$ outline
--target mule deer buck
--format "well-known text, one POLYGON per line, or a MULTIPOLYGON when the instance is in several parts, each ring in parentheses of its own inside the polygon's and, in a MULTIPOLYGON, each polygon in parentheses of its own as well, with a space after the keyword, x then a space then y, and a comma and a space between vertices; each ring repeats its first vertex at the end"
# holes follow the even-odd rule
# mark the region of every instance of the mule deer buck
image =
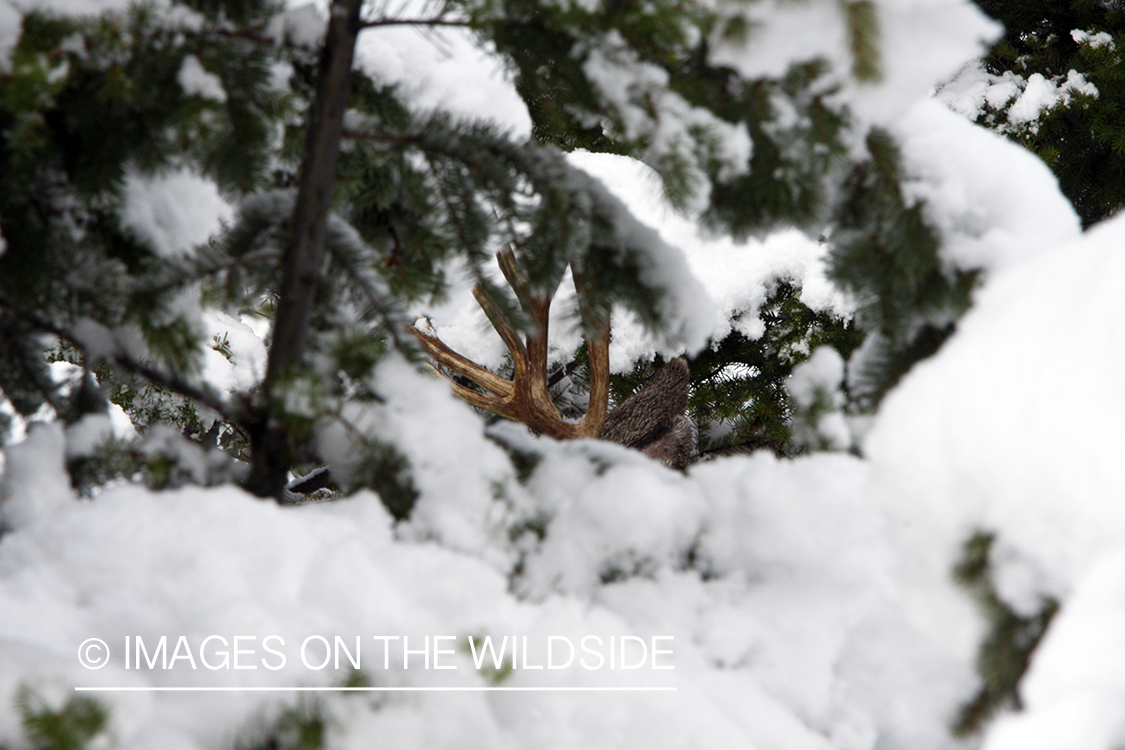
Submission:
MULTIPOLYGON (((513 379, 503 378, 450 349, 443 341, 412 326, 407 329, 417 338, 425 352, 439 365, 479 386, 484 392, 461 385, 448 376, 456 395, 475 407, 523 423, 536 432, 558 439, 599 438, 640 450, 674 469, 685 469, 695 448, 695 428, 685 414, 690 378, 685 360, 675 359, 660 369, 637 393, 609 412, 609 354, 610 327, 608 317, 587 327, 587 342, 590 376, 589 407, 584 417, 576 423, 563 420, 548 393, 548 318, 553 293, 534 294, 516 264, 511 248, 497 253, 500 269, 533 327, 522 339, 512 322, 483 286, 477 284, 472 293, 507 348, 514 365, 513 379)), ((582 285, 581 275, 574 273, 575 286, 582 285)))

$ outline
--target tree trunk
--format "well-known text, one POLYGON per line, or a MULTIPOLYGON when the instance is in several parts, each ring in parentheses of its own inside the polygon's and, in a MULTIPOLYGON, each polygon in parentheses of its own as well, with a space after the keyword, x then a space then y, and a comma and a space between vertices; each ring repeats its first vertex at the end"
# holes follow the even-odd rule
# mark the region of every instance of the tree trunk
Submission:
POLYGON ((276 417, 283 390, 292 377, 300 372, 307 341, 310 316, 319 287, 326 229, 343 127, 343 116, 347 106, 355 44, 360 28, 360 0, 334 0, 322 51, 316 95, 310 109, 305 157, 301 167, 293 223, 293 237, 282 259, 279 300, 258 411, 247 427, 251 438, 251 471, 245 487, 259 496, 281 498, 294 455, 292 436, 276 417))

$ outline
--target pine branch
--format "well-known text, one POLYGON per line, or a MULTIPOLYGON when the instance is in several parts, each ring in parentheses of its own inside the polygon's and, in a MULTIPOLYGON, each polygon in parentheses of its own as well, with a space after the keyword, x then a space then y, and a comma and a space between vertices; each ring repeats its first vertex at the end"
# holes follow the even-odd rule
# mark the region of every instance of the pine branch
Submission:
MULTIPOLYGON (((395 305, 391 293, 379 280, 369 263, 365 263, 363 258, 353 253, 349 253, 347 242, 328 242, 325 250, 348 278, 360 298, 367 303, 365 316, 372 312, 382 322, 384 330, 396 348, 402 351, 413 351, 413 344, 399 334, 399 330, 405 319, 402 311, 395 305)), ((344 223, 333 217, 334 222, 344 223)), ((329 232, 333 231, 330 224, 329 232)))
POLYGON ((133 289, 134 294, 155 298, 204 278, 243 267, 252 266, 261 261, 279 260, 282 256, 278 251, 271 249, 264 249, 235 257, 225 256, 211 263, 174 267, 165 274, 165 278, 150 286, 133 289))
POLYGON ((469 28, 473 26, 472 22, 467 20, 448 19, 438 17, 434 18, 386 18, 364 21, 360 27, 364 29, 406 25, 428 27, 454 27, 469 28))
MULTIPOLYGON (((211 389, 197 386, 179 375, 161 371, 125 352, 118 350, 105 358, 119 367, 211 409, 230 422, 238 421, 238 415, 231 405, 211 389)), ((21 307, 0 294, 0 306, 8 310, 12 315, 39 330, 56 336, 72 344, 86 356, 89 350, 78 335, 33 312, 21 307)))
POLYGON ((329 467, 325 466, 316 469, 304 476, 296 479, 286 487, 287 491, 294 494, 307 495, 322 489, 330 487, 334 481, 331 475, 329 467))

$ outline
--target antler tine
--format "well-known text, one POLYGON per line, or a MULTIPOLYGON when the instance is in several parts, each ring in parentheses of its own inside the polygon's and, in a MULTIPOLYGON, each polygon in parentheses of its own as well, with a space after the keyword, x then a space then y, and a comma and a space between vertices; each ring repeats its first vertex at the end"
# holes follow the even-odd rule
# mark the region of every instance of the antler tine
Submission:
POLYGON ((483 285, 479 284, 473 288, 473 296, 493 327, 497 332, 506 346, 513 360, 514 370, 513 381, 517 382, 523 377, 527 369, 527 351, 523 341, 519 337, 518 333, 506 315, 483 285))
POLYGON ((589 403, 587 413, 583 421, 589 423, 588 430, 590 437, 601 437, 609 409, 610 373, 609 355, 610 325, 607 319, 600 334, 588 344, 588 352, 590 375, 589 403))
POLYGON ((583 304, 585 281, 585 275, 572 266, 572 275, 579 301, 579 312, 583 322, 591 330, 587 335, 587 345, 590 383, 589 402, 586 414, 577 426, 580 437, 601 437, 608 414, 609 390, 609 359, 610 319, 608 313, 601 314, 591 311, 587 305, 583 304))
MULTIPOLYGON (((414 335, 428 355, 439 364, 462 376, 474 381, 500 398, 510 397, 514 391, 513 382, 498 376, 454 351, 438 338, 424 332, 409 324, 406 330, 414 335)), ((466 393, 478 398, 484 395, 453 383, 459 390, 457 394, 469 401, 466 393)), ((488 399, 485 403, 472 405, 491 410, 500 403, 498 399, 488 399)))
POLYGON ((515 370, 512 380, 503 379, 454 351, 436 337, 407 326, 428 354, 440 365, 475 382, 490 393, 481 393, 451 381, 455 394, 471 405, 520 422, 539 433, 559 439, 598 437, 635 448, 675 469, 686 469, 695 446, 694 426, 684 413, 690 386, 690 372, 685 361, 677 359, 666 365, 636 394, 615 409, 612 415, 608 414, 610 313, 586 285, 587 277, 572 265, 572 274, 578 294, 579 310, 586 331, 590 379, 589 405, 585 417, 576 423, 563 420, 549 395, 547 384, 548 324, 552 294, 532 294, 510 247, 496 254, 500 268, 534 327, 523 340, 508 316, 485 285, 479 283, 472 293, 510 352, 515 370))
POLYGON ((516 264, 513 249, 506 248, 496 254, 500 268, 534 327, 523 340, 504 311, 484 285, 478 284, 473 291, 474 297, 510 352, 514 366, 513 380, 504 379, 457 353, 437 338, 412 327, 408 329, 419 341, 426 352, 440 365, 478 384, 490 393, 481 393, 452 382, 456 395, 474 406, 523 423, 537 432, 560 439, 601 436, 608 408, 609 374, 608 348, 609 340, 609 319, 596 327, 596 333, 588 342, 591 376, 590 406, 585 417, 578 423, 564 421, 550 397, 547 382, 549 315, 552 295, 531 294, 526 278, 516 264))
POLYGON ((531 313, 531 302, 526 278, 516 265, 513 248, 509 245, 496 254, 498 264, 506 280, 512 289, 525 312, 531 313))
MULTIPOLYGON (((572 437, 573 425, 562 420, 548 392, 547 378, 549 317, 552 294, 543 296, 531 294, 526 276, 516 263, 513 246, 507 246, 496 254, 498 265, 521 306, 532 322, 534 328, 526 336, 526 345, 521 347, 523 377, 516 377, 515 382, 519 400, 526 411, 526 419, 519 419, 539 432, 563 438, 572 437)), ((521 363, 515 350, 509 345, 516 363, 518 373, 521 363)))

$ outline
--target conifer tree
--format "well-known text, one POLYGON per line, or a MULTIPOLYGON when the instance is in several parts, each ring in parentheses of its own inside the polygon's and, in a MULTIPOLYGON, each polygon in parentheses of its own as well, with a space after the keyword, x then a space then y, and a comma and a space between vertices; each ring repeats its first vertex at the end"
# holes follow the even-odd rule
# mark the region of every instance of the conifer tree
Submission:
POLYGON ((903 196, 899 149, 887 134, 875 130, 865 139, 869 158, 855 165, 843 185, 842 199, 836 207, 834 245, 830 260, 833 279, 864 301, 858 313, 858 326, 868 334, 850 367, 850 395, 859 410, 871 410, 916 362, 933 354, 954 331, 957 318, 969 308, 976 272, 946 267, 939 255, 939 237, 926 223, 923 203, 911 203, 903 196))
POLYGON ((982 61, 996 92, 985 99, 976 120, 1008 136, 1040 156, 1058 176, 1061 190, 1072 201, 1085 227, 1107 218, 1125 205, 1125 112, 1121 107, 1125 89, 1125 6, 1119 2, 1094 2, 1090 0, 1048 1, 976 0, 981 9, 1004 24, 1006 32, 982 61), (1037 95, 1046 106, 1031 108, 1037 95))
MULTIPOLYGON (((151 441, 167 441, 164 424, 238 459, 204 481, 222 481, 248 463, 244 484, 259 495, 282 498, 291 470, 318 465, 313 438, 323 419, 343 420, 347 404, 380 403, 368 374, 390 350, 416 356, 403 334, 405 302, 444 293, 450 263, 457 260, 517 325, 528 325, 510 294, 498 287, 489 270, 497 247, 510 247, 531 288, 553 291, 568 269, 585 273, 582 320, 603 319, 614 305, 630 311, 654 334, 675 337, 677 311, 666 302, 674 290, 645 268, 656 260, 621 232, 632 221, 606 190, 570 165, 560 151, 580 147, 635 156, 654 168, 672 205, 697 210, 712 230, 744 236, 791 224, 818 230, 833 216, 829 197, 844 177, 863 187, 835 216, 867 252, 915 252, 913 233, 899 231, 893 181, 854 178, 844 145, 851 123, 827 63, 814 59, 794 64, 782 77, 749 79, 709 59, 708 48, 725 40, 740 44, 748 32, 737 10, 659 1, 645 6, 541 4, 527 0, 431 6, 422 17, 383 16, 350 0, 334 4, 327 30, 312 47, 291 12, 268 3, 216 0, 159 7, 143 3, 93 17, 66 18, 39 11, 26 14, 10 72, 0 77, 0 228, 7 247, 0 259, 0 324, 9 343, 0 363, 0 388, 24 420, 46 409, 72 423, 106 408, 107 397, 122 405, 151 441), (506 59, 533 120, 533 140, 515 139, 492 123, 412 110, 399 91, 351 64, 357 35, 401 25, 466 28, 506 59), (193 247, 168 249, 129 223, 129 186, 173 173, 214 181, 238 212, 225 231, 193 247), (249 393, 222 393, 199 376, 205 346, 231 356, 223 341, 208 341, 199 322, 202 307, 273 317, 265 379, 249 393), (80 372, 73 383, 55 383, 48 364, 70 361, 80 372)), ((790 406, 782 382, 816 343, 832 343, 846 355, 859 339, 842 321, 821 320, 780 285, 765 340, 719 342, 696 363, 695 411, 701 422, 718 413, 737 421, 735 444, 768 445, 785 454, 790 406)), ((140 472, 159 485, 190 476, 158 465, 175 459, 176 449, 112 445, 100 458, 72 464, 76 486, 140 472)), ((853 67, 843 74, 872 80, 879 72, 874 16, 851 2, 841 8, 852 37, 853 67)), ((364 476, 407 510, 411 493, 393 445, 366 442, 374 469, 364 476)), ((889 316, 894 300, 866 324, 900 348, 913 346, 890 335, 906 317, 889 316)), ((887 299, 898 288, 884 280, 871 287, 887 299)), ((933 300, 907 291, 912 305, 933 306, 933 300)))

